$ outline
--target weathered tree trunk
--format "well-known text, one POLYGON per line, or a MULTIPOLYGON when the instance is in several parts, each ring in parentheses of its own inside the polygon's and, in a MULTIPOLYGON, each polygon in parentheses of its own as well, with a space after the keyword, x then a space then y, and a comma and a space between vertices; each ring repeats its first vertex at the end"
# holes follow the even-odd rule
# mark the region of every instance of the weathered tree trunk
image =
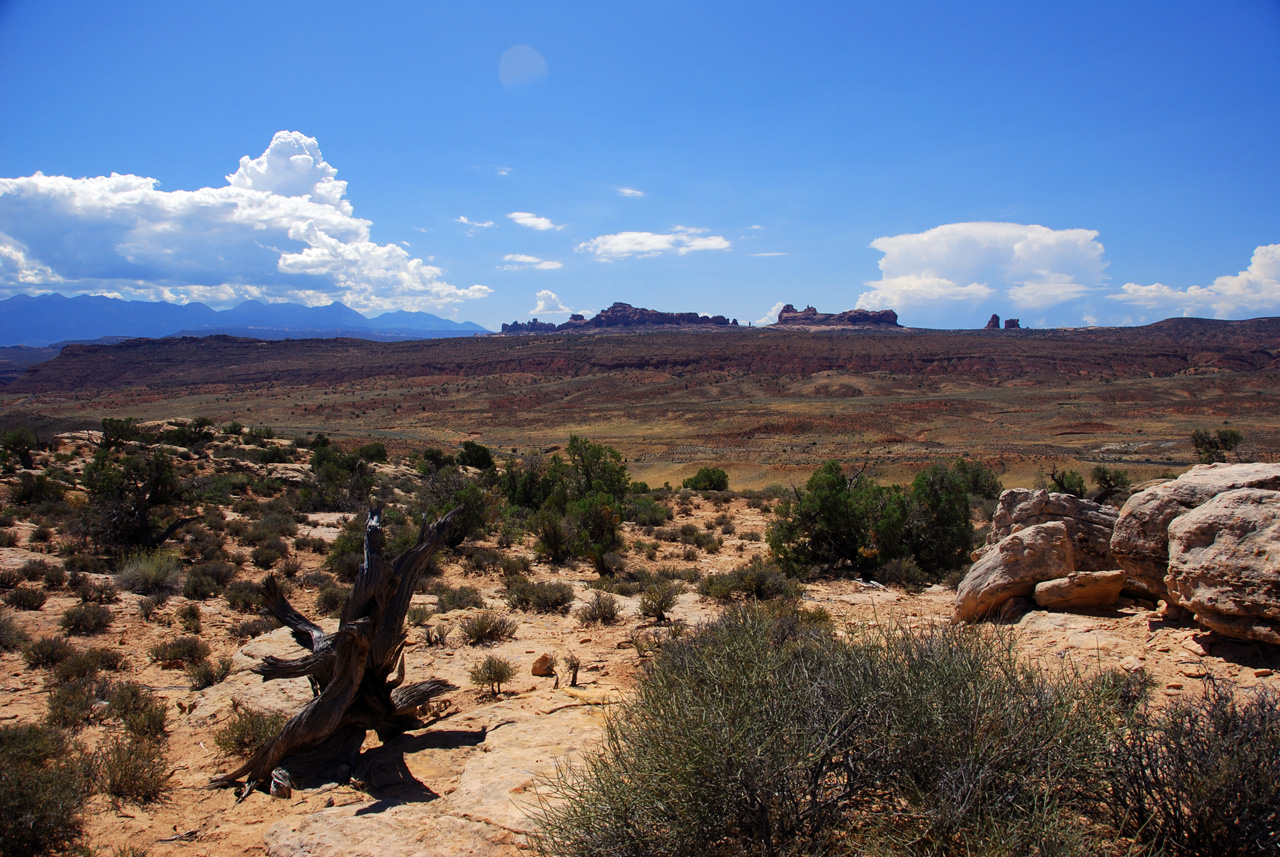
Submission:
POLYGON ((403 687, 404 624, 413 594, 432 554, 444 543, 456 509, 430 525, 424 520, 416 544, 391 562, 382 557, 381 509, 371 509, 366 523, 363 566, 342 612, 338 630, 329 635, 290 605, 273 574, 262 585, 264 610, 291 629, 294 639, 311 654, 290 660, 268 656, 252 670, 267 680, 307 676, 316 696, 242 766, 211 781, 211 786, 232 786, 245 777, 242 795, 270 783, 273 770, 288 757, 329 743, 346 746, 352 742, 331 740, 337 735, 361 735, 373 728, 383 739, 413 724, 416 711, 438 694, 457 688, 446 681, 433 679, 403 687))

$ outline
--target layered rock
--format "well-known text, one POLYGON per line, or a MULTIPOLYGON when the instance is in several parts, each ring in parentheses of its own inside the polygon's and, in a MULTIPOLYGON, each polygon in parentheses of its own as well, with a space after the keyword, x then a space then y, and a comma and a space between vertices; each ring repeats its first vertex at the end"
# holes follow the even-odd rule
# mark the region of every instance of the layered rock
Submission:
POLYGON ((616 302, 608 308, 601 311, 589 319, 576 315, 556 329, 561 330, 656 326, 736 326, 737 322, 722 315, 706 316, 691 312, 681 312, 673 313, 634 307, 624 302, 616 302))
POLYGON ((993 313, 985 326, 985 330, 1000 330, 1000 317, 996 314, 993 313))
POLYGON ((1025 527, 1001 539, 973 564, 957 589, 955 616, 959 621, 975 621, 995 615, 1012 598, 1032 596, 1038 583, 1068 576, 1074 570, 1072 542, 1066 522, 1053 521, 1025 527))
POLYGON ((501 326, 501 332, 505 334, 544 333, 554 332, 558 327, 553 323, 541 322, 535 317, 527 322, 516 321, 511 323, 503 323, 501 326))
POLYGON ((1035 585, 1034 600, 1039 607, 1051 610, 1065 610, 1087 608, 1103 608, 1111 606, 1119 599, 1125 580, 1124 571, 1116 570, 1071 573, 1067 577, 1046 581, 1035 585))
POLYGON ((1155 599, 1168 599, 1166 577, 1169 572, 1169 527, 1176 519, 1225 492, 1245 488, 1280 491, 1280 464, 1211 464, 1196 466, 1176 479, 1133 494, 1123 506, 1116 521, 1110 547, 1117 563, 1128 575, 1126 590, 1155 599))
POLYGON ((1025 528, 1053 521, 1062 521, 1066 526, 1073 547, 1074 571, 1098 571, 1116 569, 1116 563, 1111 551, 1112 534, 1119 513, 1113 508, 1067 494, 1050 492, 1043 489, 1011 489, 1002 492, 983 554, 1005 537, 1025 528))
POLYGON ((802 311, 797 311, 793 305, 786 303, 779 312, 775 325, 783 327, 792 326, 817 327, 900 327, 896 312, 892 310, 872 311, 856 309, 834 314, 820 313, 813 306, 808 306, 802 311))
POLYGON ((1280 491, 1244 488, 1226 491, 1174 519, 1168 526, 1168 571, 1166 582, 1170 602, 1192 612, 1198 624, 1231 637, 1280 644, 1280 491))

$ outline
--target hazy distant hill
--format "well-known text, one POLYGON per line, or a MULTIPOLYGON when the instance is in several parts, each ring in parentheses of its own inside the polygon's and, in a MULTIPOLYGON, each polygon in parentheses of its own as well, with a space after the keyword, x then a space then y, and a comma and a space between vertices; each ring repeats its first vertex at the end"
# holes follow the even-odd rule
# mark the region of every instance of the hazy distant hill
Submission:
POLYGON ((181 305, 161 302, 129 301, 100 296, 47 294, 38 296, 18 295, 0 302, 0 346, 22 345, 40 347, 70 340, 95 340, 103 337, 156 338, 175 335, 195 336, 224 334, 265 339, 353 337, 386 341, 471 335, 488 332, 475 323, 450 321, 429 313, 400 311, 387 313, 371 319, 338 302, 316 308, 286 303, 268 304, 251 300, 221 312, 200 303, 181 305))

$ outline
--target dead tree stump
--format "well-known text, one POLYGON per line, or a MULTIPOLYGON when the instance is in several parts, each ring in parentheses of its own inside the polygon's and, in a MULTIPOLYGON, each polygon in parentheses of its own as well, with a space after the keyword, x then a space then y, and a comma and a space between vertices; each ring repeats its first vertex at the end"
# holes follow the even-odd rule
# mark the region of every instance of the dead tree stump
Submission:
POLYGON ((415 545, 390 562, 382 556, 381 509, 370 510, 365 529, 364 562, 340 618, 339 630, 328 634, 290 605, 273 574, 261 586, 265 612, 291 629, 294 639, 311 654, 289 660, 268 656, 252 669, 266 680, 307 676, 315 697, 285 724, 279 733, 237 769, 210 781, 211 787, 234 786, 244 777, 243 795, 271 783, 273 771, 287 758, 322 747, 333 747, 336 754, 358 752, 364 733, 373 728, 383 740, 415 724, 416 711, 440 693, 457 688, 439 678, 404 686, 403 650, 406 638, 404 626, 411 599, 433 553, 444 543, 456 509, 428 526, 425 517, 415 545))

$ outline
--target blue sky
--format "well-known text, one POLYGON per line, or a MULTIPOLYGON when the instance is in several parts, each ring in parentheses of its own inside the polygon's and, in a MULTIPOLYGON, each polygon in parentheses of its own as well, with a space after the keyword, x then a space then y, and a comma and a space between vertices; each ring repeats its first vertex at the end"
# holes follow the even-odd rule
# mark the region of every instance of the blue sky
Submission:
POLYGON ((701 3, 88 3, 0 0, 0 297, 56 290, 231 305, 247 297, 320 303, 339 299, 368 314, 407 307, 490 326, 535 315, 552 322, 619 302, 766 321, 780 304, 897 309, 904 325, 980 327, 992 312, 1038 326, 1140 323, 1178 315, 1240 318, 1280 314, 1280 2, 840 3, 779 4, 701 3))

